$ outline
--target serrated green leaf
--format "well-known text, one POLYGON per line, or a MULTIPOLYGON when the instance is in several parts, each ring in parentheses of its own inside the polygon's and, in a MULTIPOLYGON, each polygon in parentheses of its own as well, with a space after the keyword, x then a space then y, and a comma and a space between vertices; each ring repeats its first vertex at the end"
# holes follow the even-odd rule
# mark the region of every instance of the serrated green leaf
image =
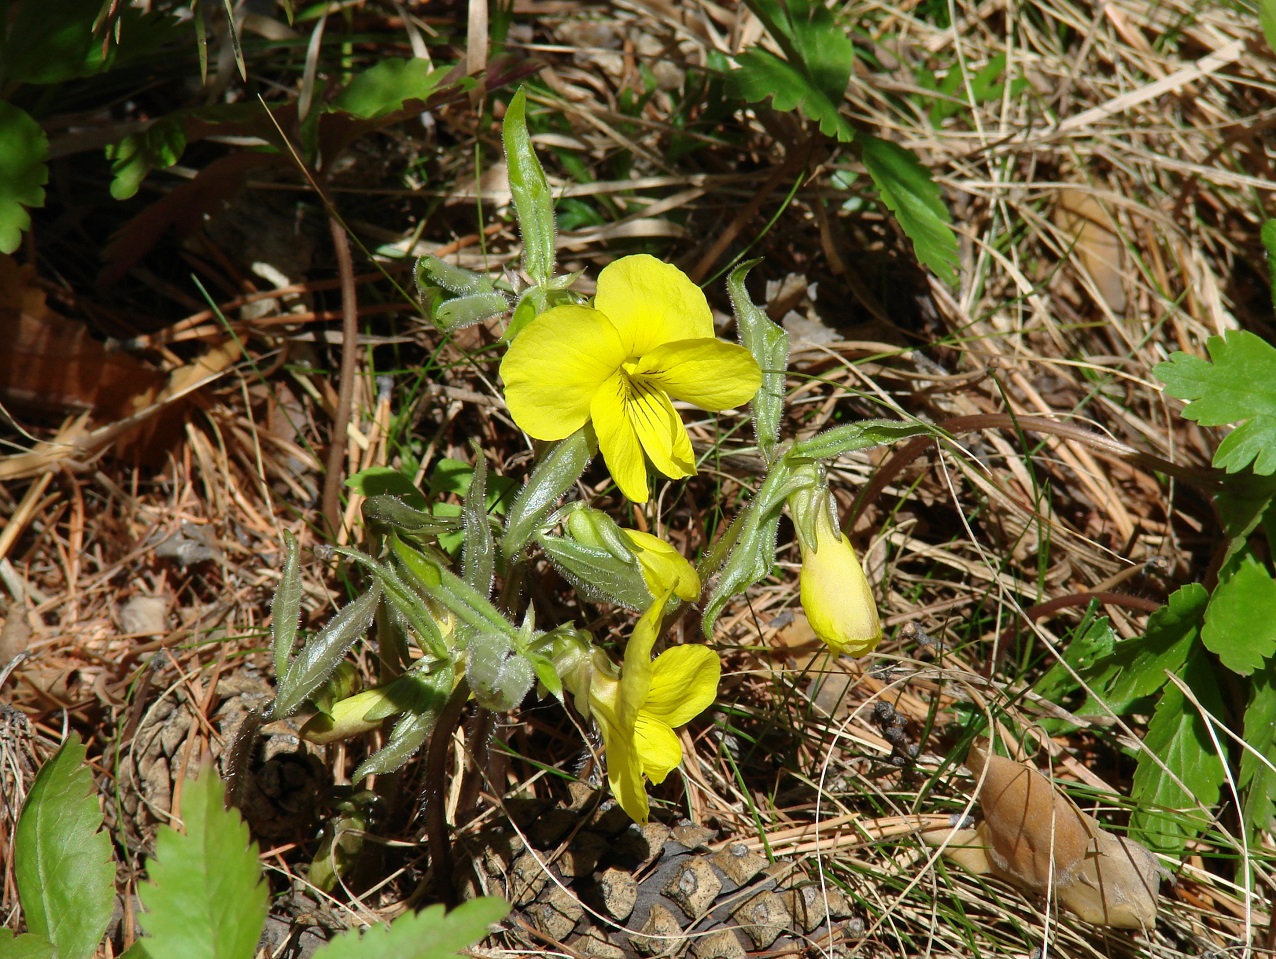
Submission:
MULTIPOLYGON (((1153 612, 1149 618, 1144 635, 1116 643, 1112 656, 1097 673, 1090 686, 1109 708, 1118 715, 1124 714, 1134 702, 1157 692, 1165 686, 1167 672, 1179 675, 1196 645, 1209 595, 1201 584, 1189 584, 1172 593, 1166 605, 1153 612)), ((1077 711, 1077 715, 1108 715, 1092 696, 1077 711)))
POLYGON ((284 530, 285 559, 280 581, 271 603, 271 623, 272 645, 276 677, 282 677, 287 670, 298 631, 302 590, 299 569, 299 548, 295 537, 291 531, 284 530))
POLYGON ((344 112, 363 119, 374 119, 395 113, 414 101, 427 101, 449 71, 441 68, 435 69, 431 61, 421 58, 407 60, 398 58, 385 58, 353 78, 331 105, 331 110, 344 112))
POLYGON ((52 944, 41 936, 29 933, 23 934, 15 937, 13 931, 8 929, 0 929, 0 959, 55 959, 52 944))
POLYGON ((824 134, 847 143, 855 137, 855 130, 839 113, 854 64, 854 45, 844 27, 822 0, 747 0, 749 7, 761 21, 784 54, 784 61, 757 46, 737 57, 741 68, 727 76, 737 95, 754 103, 771 96, 776 110, 799 108, 808 118, 816 121, 824 134))
POLYGON ((373 587, 343 608, 326 624, 320 632, 306 641, 278 682, 275 702, 271 710, 272 719, 280 719, 289 716, 301 707, 309 697, 332 673, 351 646, 367 633, 372 624, 382 592, 380 581, 374 581, 373 587))
POLYGON ((103 821, 91 772, 84 764, 87 749, 74 734, 39 771, 26 798, 13 838, 14 868, 19 896, 29 932, 50 942, 58 959, 88 959, 93 956, 105 932, 115 901, 115 870, 110 839, 102 829, 103 821))
POLYGON ((315 953, 314 959, 449 959, 486 937, 489 925, 500 921, 510 912, 506 901, 492 897, 484 897, 469 901, 446 914, 442 905, 431 906, 419 913, 401 916, 389 925, 382 924, 363 930, 350 930, 338 936, 315 953))
POLYGON ((20 247, 22 234, 29 228, 31 223, 27 208, 44 206, 45 199, 44 185, 48 180, 47 158, 49 145, 47 137, 38 123, 22 110, 6 102, 0 101, 0 253, 12 253, 20 247))
POLYGON ((1256 473, 1266 476, 1276 472, 1276 349, 1252 332, 1232 330, 1221 336, 1210 337, 1205 345, 1212 362, 1178 351, 1152 369, 1153 373, 1166 384, 1165 390, 1169 395, 1189 401, 1182 413, 1183 417, 1207 426, 1238 424, 1223 440, 1214 454, 1213 465, 1230 473, 1239 472, 1252 463, 1256 473))
POLYGON ((754 357, 763 373, 761 387, 749 404, 759 448, 767 460, 771 459, 778 441, 784 399, 789 350, 789 334, 775 323, 750 299, 745 282, 749 270, 761 261, 753 260, 739 266, 730 274, 727 285, 742 344, 754 357))
MULTIPOLYGON (((1154 850, 1178 855, 1189 840, 1203 832, 1211 820, 1196 804, 1210 810, 1217 803, 1226 775, 1202 714, 1177 685, 1170 682, 1158 702, 1140 752, 1133 782, 1132 797, 1138 805, 1131 817, 1131 831, 1154 850), (1186 792, 1162 769, 1157 759, 1187 788, 1186 792)), ((1181 675, 1202 707, 1216 718, 1225 714, 1217 682, 1207 658, 1198 653, 1187 664, 1181 675)))
POLYGON ((925 434, 944 435, 932 425, 920 422, 909 422, 889 420, 865 420, 827 430, 805 440, 794 443, 786 453, 785 458, 792 464, 814 460, 830 460, 850 452, 892 444, 911 437, 925 434))
POLYGON ((912 152, 897 144, 864 134, 859 141, 862 158, 887 207, 894 213, 905 233, 913 243, 918 260, 951 286, 957 284, 958 247, 957 238, 951 227, 951 217, 928 170, 912 152))
POLYGON ((856 136, 855 130, 840 112, 838 104, 828 98, 801 69, 763 49, 753 48, 737 56, 739 68, 728 75, 729 86, 734 95, 748 102, 760 102, 770 97, 774 109, 778 111, 798 110, 806 117, 816 122, 825 135, 843 142, 851 142, 856 136))
POLYGON ((205 768, 196 779, 185 784, 180 805, 185 834, 165 825, 157 834, 155 855, 148 863, 149 880, 137 890, 146 910, 139 919, 147 935, 146 950, 151 959, 253 959, 266 917, 269 896, 247 827, 237 811, 224 809, 224 785, 214 772, 205 768))
POLYGON ((1242 676, 1247 676, 1262 665, 1276 650, 1276 583, 1263 565, 1251 553, 1242 556, 1232 575, 1219 580, 1205 613, 1201 637, 1205 646, 1219 656, 1223 665, 1242 676))
POLYGON ((552 195, 542 167, 532 145, 526 122, 526 96, 524 88, 519 87, 507 108, 502 127, 502 135, 506 156, 509 183, 523 244, 523 270, 537 286, 546 286, 553 273, 555 257, 555 227, 552 195))
POLYGON ((147 175, 154 170, 169 168, 180 159, 187 143, 184 118, 176 114, 161 119, 145 130, 128 136, 106 148, 106 158, 111 161, 113 178, 110 188, 111 196, 118 200, 128 199, 135 195, 147 175))
POLYGON ((1216 493, 1214 501, 1227 542, 1227 547, 1219 565, 1223 568, 1228 567, 1237 554, 1246 548, 1249 537, 1264 522, 1264 518, 1276 517, 1276 512, 1270 509, 1276 498, 1276 477, 1264 476, 1247 473, 1232 477, 1225 486, 1216 493))
POLYGON ((1276 814, 1276 771, 1272 767, 1276 762, 1276 662, 1270 661, 1251 678, 1249 699, 1244 717, 1243 738, 1249 748, 1242 751, 1239 769, 1238 784, 1243 796, 1244 820, 1251 837, 1269 829, 1276 814))
POLYGON ((1096 666, 1112 655, 1117 638, 1107 617, 1099 617, 1070 639, 1062 651, 1063 663, 1057 662, 1034 684, 1033 690, 1046 701, 1059 702, 1066 695, 1078 688, 1078 681, 1073 676, 1074 671, 1085 681, 1096 666), (1065 667, 1065 663, 1071 667, 1071 672, 1065 667))

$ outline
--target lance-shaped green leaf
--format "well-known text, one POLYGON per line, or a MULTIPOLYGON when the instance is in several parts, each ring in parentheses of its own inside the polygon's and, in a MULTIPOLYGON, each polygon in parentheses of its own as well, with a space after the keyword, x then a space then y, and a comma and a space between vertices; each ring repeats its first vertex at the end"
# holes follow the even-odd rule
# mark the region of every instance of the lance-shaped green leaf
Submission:
POLYGON ((761 261, 756 259, 738 266, 731 274, 727 285, 742 344, 752 353, 762 372, 762 385, 750 404, 758 446, 767 462, 772 459, 778 439, 784 399, 789 350, 789 334, 769 318, 750 298, 745 283, 749 270, 761 261))
POLYGON ((4 959, 55 959, 52 943, 40 936, 29 933, 22 934, 15 937, 13 931, 8 929, 0 929, 0 956, 4 959))
POLYGON ((509 184, 524 245, 523 269, 536 285, 544 286, 549 283, 553 271, 555 256, 555 227, 552 195, 542 167, 534 151, 526 124, 526 91, 520 87, 509 104, 503 123, 502 134, 506 156, 509 184))
POLYGON ((538 540, 542 548, 558 570, 581 594, 595 602, 611 602, 635 610, 646 610, 653 600, 637 560, 630 551, 623 557, 601 546, 590 546, 572 539, 545 535, 538 540))
POLYGON ((455 672, 449 664, 435 664, 430 671, 415 670, 394 681, 386 690, 387 697, 393 702, 393 708, 403 713, 402 717, 395 725, 385 745, 361 764, 356 770, 353 778, 357 781, 369 775, 391 772, 406 763, 429 737, 455 685, 455 672))
POLYGON ((951 217, 928 170, 912 152, 897 144, 868 135, 862 135, 859 139, 862 158, 887 207, 894 213, 900 225, 913 244, 918 260, 951 286, 957 284, 958 246, 957 238, 951 227, 951 217))
POLYGON ((351 646, 369 630, 382 595, 381 584, 375 580, 372 588, 338 612, 318 634, 308 641, 294 658, 278 685, 276 698, 271 710, 272 719, 279 719, 292 715, 333 672, 351 646))
POLYGON ((165 825, 157 834, 155 857, 148 863, 149 881, 138 888, 139 895, 146 909, 140 921, 147 934, 145 949, 150 959, 252 959, 266 918, 269 896, 247 827, 236 810, 224 809, 224 786, 213 771, 205 768, 196 780, 184 784, 181 807, 184 835, 165 825))
POLYGON ((503 919, 510 912, 506 901, 493 897, 485 897, 469 901, 446 915, 442 905, 431 906, 419 913, 402 915, 389 925, 379 925, 363 930, 349 930, 336 937, 313 955, 315 959, 457 959, 459 953, 487 936, 489 925, 503 919))
POLYGON ((795 442, 785 454, 785 458, 795 464, 805 461, 818 460, 831 460, 850 452, 885 445, 889 445, 914 436, 925 434, 945 435, 931 425, 919 422, 890 421, 886 420, 864 420, 859 422, 830 429, 805 440, 795 442))
POLYGON ((499 291, 436 301, 431 306, 431 317, 439 328, 445 331, 452 331, 475 325, 505 313, 510 307, 509 301, 499 291))
POLYGON ((405 543, 395 535, 390 538, 391 549, 396 559, 417 578, 433 600, 453 614, 459 621, 478 633, 488 633, 507 636, 512 639, 515 634, 515 627, 497 611, 490 601, 449 569, 445 563, 405 543))
POLYGON ((408 628, 436 659, 448 659, 450 652, 435 617, 435 611, 430 608, 424 597, 440 583, 433 566, 426 565, 414 571, 383 564, 356 550, 340 547, 335 552, 366 568, 384 591, 386 600, 404 621, 398 628, 408 628), (425 574, 427 581, 419 581, 418 574, 425 574))
POLYGON ((414 540, 425 540, 456 529, 462 524, 459 518, 438 516, 412 507, 397 495, 382 494, 369 497, 363 504, 362 513, 365 523, 374 531, 380 534, 393 532, 414 540))
POLYGON ((290 531, 284 530, 285 559, 280 581, 271 603, 271 632, 276 677, 283 676, 287 669, 298 630, 302 590, 299 571, 299 548, 295 537, 290 531))
MULTIPOLYGON (((92 775, 84 764, 86 749, 74 734, 38 772, 25 801, 13 838, 14 872, 28 932, 51 943, 58 959, 87 959, 94 955, 107 927, 115 901, 115 872, 109 836, 102 830, 103 820, 92 775)), ((40 947, 38 940, 19 938, 23 947, 40 947)))
POLYGON ((597 443, 592 430, 588 425, 570 436, 547 447, 533 470, 531 475, 510 506, 506 519, 506 530, 501 547, 503 556, 507 563, 513 560, 539 531, 557 502, 580 477, 597 450, 597 443))
POLYGON ((485 597, 490 595, 494 577, 496 549, 487 509, 487 463, 476 442, 475 447, 476 458, 471 482, 465 497, 462 510, 464 537, 461 566, 465 582, 485 597))
POLYGON ((772 465, 759 491, 699 566, 702 577, 723 564, 712 585, 702 618, 702 627, 706 636, 710 636, 716 619, 729 600, 766 576, 774 566, 778 526, 781 510, 789 494, 809 483, 805 477, 795 477, 784 458, 772 465))
POLYGON ((469 296, 496 292, 493 281, 490 276, 459 267, 432 255, 426 255, 419 258, 416 264, 414 274, 418 289, 424 295, 436 287, 457 296, 469 296))

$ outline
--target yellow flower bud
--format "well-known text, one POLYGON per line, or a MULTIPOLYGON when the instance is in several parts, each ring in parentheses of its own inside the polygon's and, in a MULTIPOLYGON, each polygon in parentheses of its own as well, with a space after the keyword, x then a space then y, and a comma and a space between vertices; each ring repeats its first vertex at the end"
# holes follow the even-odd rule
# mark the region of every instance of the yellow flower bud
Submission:
POLYGON ((876 605, 866 576, 851 543, 834 525, 827 509, 819 509, 814 516, 815 543, 809 548, 804 544, 800 584, 801 603, 814 633, 836 653, 862 656, 872 651, 880 641, 882 632, 876 605))

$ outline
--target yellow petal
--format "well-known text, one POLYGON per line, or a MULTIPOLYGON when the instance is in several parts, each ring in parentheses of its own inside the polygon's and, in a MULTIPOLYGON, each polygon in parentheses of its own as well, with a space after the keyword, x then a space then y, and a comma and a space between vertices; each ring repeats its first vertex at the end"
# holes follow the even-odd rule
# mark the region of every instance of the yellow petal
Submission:
POLYGON ((623 494, 634 503, 645 503, 649 497, 646 465, 641 445, 627 411, 628 380, 625 374, 617 372, 596 391, 589 408, 589 412, 604 460, 613 478, 623 494))
POLYGON ((651 681, 642 712, 672 727, 683 725, 710 706, 716 699, 721 667, 720 659, 716 652, 702 644, 670 647, 653 662, 651 681))
POLYGON ((627 355, 616 329, 601 312, 580 306, 566 305, 548 310, 530 323, 512 343, 501 364, 501 375, 505 383, 505 399, 511 415, 520 428, 536 439, 547 440, 562 439, 579 429, 590 416, 591 401, 599 388, 613 376, 627 355))
POLYGON ((761 386, 761 371, 752 354, 742 346, 715 339, 697 339, 671 342, 657 347, 639 357, 633 372, 634 376, 655 384, 672 397, 708 410, 718 410, 734 408, 749 402, 761 386))
POLYGON ((659 472, 673 479, 677 479, 696 474, 694 454, 684 426, 669 398, 662 390, 643 380, 630 380, 626 414, 645 453, 659 472))
POLYGON ((682 747, 677 737, 669 726, 651 718, 644 714, 640 714, 635 729, 635 750, 642 770, 653 783, 659 784, 667 777, 668 773, 678 766, 682 759, 682 747))
POLYGON ((800 581, 801 603, 813 630, 834 652, 862 656, 876 647, 882 635, 877 609, 869 584, 853 548, 845 536, 833 530, 825 520, 817 528, 817 550, 804 553, 800 581))
POLYGON ((601 716, 599 723, 605 745, 608 785, 620 806, 636 823, 645 824, 648 820, 649 806, 642 774, 642 767, 631 729, 627 732, 613 726, 601 716))
POLYGON ((606 266, 599 275, 594 305, 609 318, 619 332, 630 357, 640 356, 662 343, 685 339, 714 337, 712 314, 702 291, 679 269, 648 255, 625 256, 606 266))
POLYGON ((636 530, 622 529, 622 533, 633 547, 649 590, 653 596, 672 590, 682 601, 691 602, 699 598, 702 583, 693 565, 670 544, 656 536, 636 530))
POLYGON ((657 598, 636 625, 625 651, 622 670, 619 713, 622 728, 632 729, 638 713, 647 700, 653 673, 651 653, 660 630, 665 606, 671 593, 666 592, 657 598))

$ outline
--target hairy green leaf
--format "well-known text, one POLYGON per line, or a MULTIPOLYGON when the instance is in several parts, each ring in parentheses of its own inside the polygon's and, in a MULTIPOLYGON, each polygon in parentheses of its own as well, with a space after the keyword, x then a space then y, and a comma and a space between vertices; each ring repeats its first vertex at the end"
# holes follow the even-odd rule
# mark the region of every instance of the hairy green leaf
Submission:
POLYGON ((501 545, 502 554, 507 563, 517 557, 545 521, 557 502, 579 478, 597 450, 597 442, 592 430, 587 426, 572 435, 545 448, 526 483, 516 495, 506 518, 506 532, 501 545))
POLYGON ((437 603, 451 612, 463 623, 480 633, 491 633, 511 637, 515 636, 515 628, 496 609, 484 594, 480 593, 450 570, 445 563, 404 543, 397 535, 391 535, 390 544, 393 555, 418 581, 437 603))
POLYGON ((1256 473, 1266 476, 1276 472, 1276 349, 1252 332, 1235 330, 1211 338, 1205 343, 1212 362, 1183 352, 1176 352, 1153 369, 1153 373, 1166 384, 1166 393, 1189 402, 1182 412, 1183 417, 1207 426, 1238 424, 1221 442, 1214 456, 1213 465, 1230 473, 1239 472, 1252 463, 1256 473))
POLYGON ((919 261, 951 286, 957 283, 958 246, 956 234, 952 231, 950 215, 928 170, 911 151, 897 144, 864 134, 859 141, 862 158, 887 207, 894 213, 905 233, 912 242, 919 261))
POLYGON ((784 457, 791 463, 796 464, 806 460, 830 460, 847 453, 884 445, 889 445, 914 436, 926 434, 944 435, 933 426, 925 423, 884 420, 864 420, 827 430, 808 439, 794 443, 784 457))
POLYGON ((508 915, 509 907, 505 901, 494 897, 483 897, 467 902, 446 915, 443 906, 435 905, 415 914, 403 915, 388 925, 381 924, 362 931, 350 930, 338 936, 315 953, 315 959, 451 959, 486 936, 489 925, 498 922, 508 915))
POLYGON ((271 711, 272 719, 286 718, 300 708, 310 696, 332 673, 351 646, 369 631, 382 593, 380 582, 375 580, 373 587, 338 612, 319 633, 309 639, 292 660, 286 672, 278 682, 275 701, 271 711))
POLYGON ((93 956, 105 932, 115 901, 115 872, 110 839, 102 829, 103 821, 91 772, 84 764, 86 749, 74 734, 39 771, 29 792, 13 836, 14 867, 19 897, 29 932, 50 942, 58 959, 86 959, 93 956))
POLYGON ((287 670, 298 631, 302 590, 299 569, 299 548, 295 537, 291 531, 284 530, 285 560, 280 581, 271 602, 271 635, 276 677, 282 677, 287 670))
POLYGON ((430 60, 416 58, 408 60, 386 57, 353 78, 332 104, 331 108, 364 119, 376 119, 399 111, 414 101, 426 101, 449 72, 446 68, 435 69, 430 60))
POLYGON ((269 896, 248 830, 237 811, 224 809, 224 785, 212 770, 205 768, 195 780, 185 783, 180 804, 185 834, 165 825, 157 834, 155 855, 148 863, 149 880, 137 890, 146 909, 140 921, 147 934, 146 950, 151 959, 252 959, 265 922, 269 896))
MULTIPOLYGON (((1205 718, 1175 683, 1168 683, 1157 705, 1136 764, 1132 793, 1137 806, 1131 818, 1131 831, 1153 849, 1172 854, 1181 854, 1188 840, 1202 833, 1211 819, 1197 804, 1209 810, 1217 803, 1226 772, 1210 736, 1205 718)), ((1217 682, 1206 656, 1199 653, 1190 660, 1181 674, 1201 706, 1216 718, 1225 714, 1217 682)))
POLYGON ((543 286, 548 284, 553 273, 555 257, 555 228, 552 195, 542 167, 532 145, 526 122, 526 96, 524 88, 520 87, 507 108, 502 127, 502 135, 506 156, 509 183, 523 244, 523 269, 536 285, 543 286))
POLYGON ((49 146, 47 137, 40 125, 25 112, 9 103, 0 101, 0 253, 12 253, 20 247, 22 234, 30 227, 29 207, 43 207, 45 200, 44 184, 48 181, 47 159, 49 146))
POLYGON ((1249 675, 1276 652, 1276 582, 1261 562, 1248 553, 1240 558, 1234 572, 1225 578, 1220 578, 1205 613, 1201 637, 1205 646, 1218 655, 1224 666, 1243 676, 1249 675))
POLYGON ((488 515, 487 502, 487 463, 480 447, 475 443, 476 464, 473 469, 471 482, 465 497, 462 511, 464 538, 462 557, 463 578, 475 591, 485 596, 490 595, 495 571, 496 548, 488 515))
POLYGON ((742 344, 751 352, 762 371, 762 385, 750 404, 758 446, 768 461, 772 458, 778 440, 784 400, 789 348, 789 334, 769 318, 750 298, 745 283, 748 272, 761 260, 752 260, 737 267, 730 275, 727 285, 742 344))

